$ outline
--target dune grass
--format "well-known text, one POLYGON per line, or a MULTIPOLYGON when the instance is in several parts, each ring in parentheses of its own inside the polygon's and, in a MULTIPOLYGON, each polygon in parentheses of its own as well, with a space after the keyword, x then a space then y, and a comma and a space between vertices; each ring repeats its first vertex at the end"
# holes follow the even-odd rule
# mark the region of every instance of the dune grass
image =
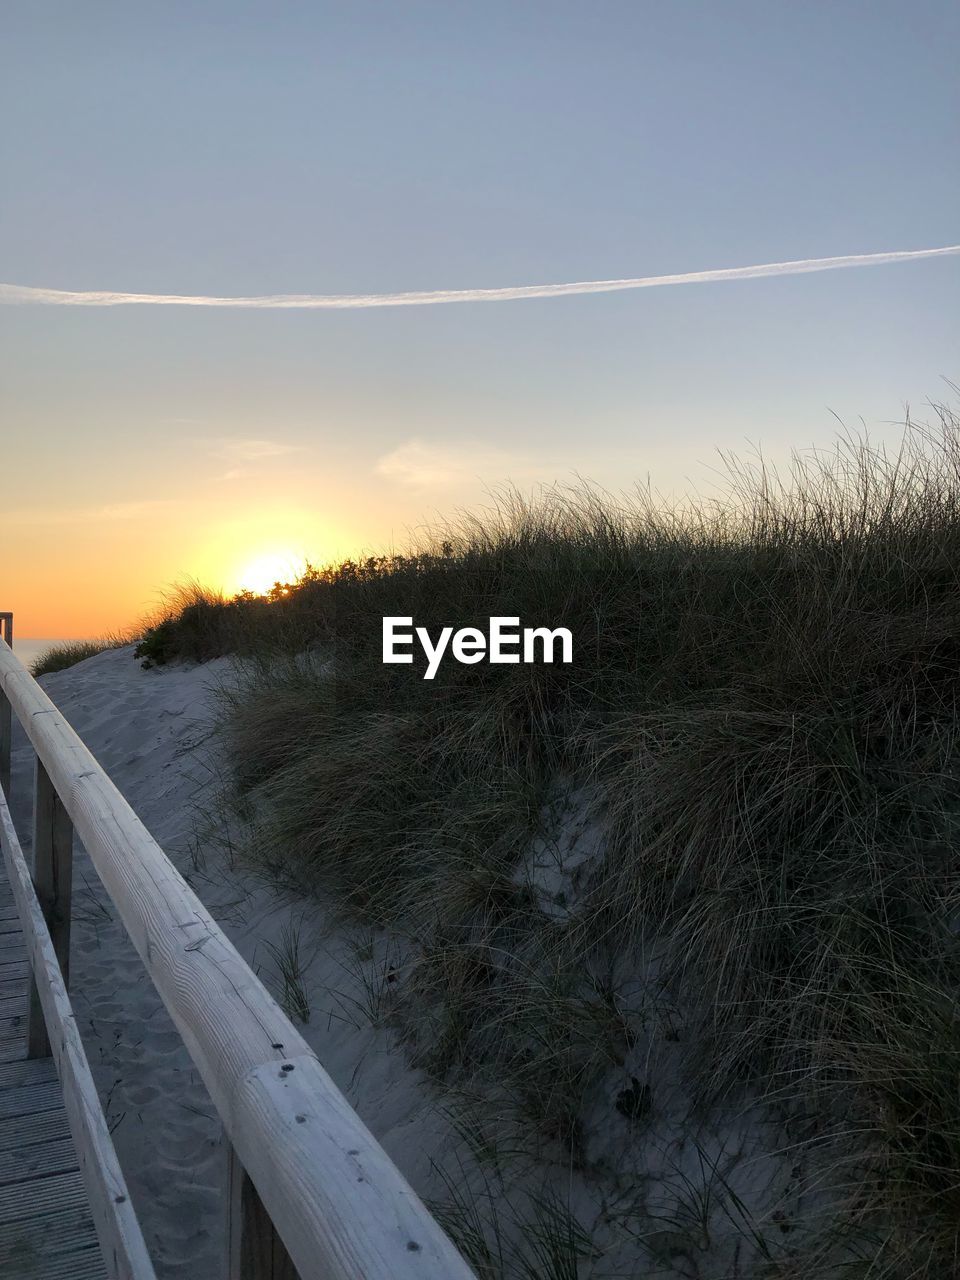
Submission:
POLYGON ((267 599, 194 599, 143 639, 148 662, 240 652, 250 659, 224 707, 238 800, 254 818, 250 848, 279 881, 338 903, 345 913, 406 937, 410 949, 392 992, 392 1015, 415 1060, 458 1098, 488 1101, 479 1111, 515 1154, 609 1183, 628 1206, 607 1217, 650 1265, 676 1275, 939 1277, 955 1274, 960 1252, 960 956, 957 943, 960 901, 960 421, 945 407, 932 427, 909 424, 895 453, 845 435, 833 452, 798 455, 788 476, 732 460, 723 497, 668 510, 644 494, 623 502, 584 488, 525 501, 514 494, 409 553, 312 571, 267 599), (381 665, 380 620, 386 614, 412 615, 420 626, 481 625, 494 614, 573 630, 576 660, 570 666, 443 665, 431 683, 414 667, 381 665), (773 1171, 764 1190, 706 1146, 689 1146, 707 1120, 730 1131, 748 1111, 763 1131, 750 1158, 773 1171), (656 1150, 663 1158, 657 1199, 640 1190, 656 1150))
POLYGON ((90 640, 66 641, 53 645, 38 656, 30 665, 31 674, 36 678, 46 674, 63 670, 100 653, 132 643, 133 636, 117 634, 90 640))

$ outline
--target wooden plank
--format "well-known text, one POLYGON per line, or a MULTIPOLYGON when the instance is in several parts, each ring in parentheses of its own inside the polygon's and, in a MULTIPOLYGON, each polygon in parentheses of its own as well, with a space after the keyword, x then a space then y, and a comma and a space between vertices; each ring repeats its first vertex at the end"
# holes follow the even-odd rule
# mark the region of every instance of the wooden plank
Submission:
POLYGON ((6 1089, 0 1092, 0 1119, 16 1116, 29 1115, 58 1108, 62 1105, 59 1081, 54 1080, 43 1083, 6 1089))
POLYGON ((62 715, 4 645, 0 644, 0 683, 37 752, 170 1015, 180 1031, 229 1136, 303 1280, 475 1280, 471 1270, 326 1073, 317 1058, 165 855, 62 715))
POLYGON ((20 1270, 4 1280, 105 1280, 106 1273, 94 1239, 94 1244, 82 1250, 55 1256, 43 1256, 40 1262, 41 1270, 31 1269, 26 1271, 20 1270))
POLYGON ((87 1202, 86 1191, 78 1171, 60 1173, 21 1184, 0 1188, 0 1224, 22 1222, 45 1213, 85 1207, 87 1202))
POLYGON ((80 1164, 80 1171, 110 1280, 156 1280, 155 1275, 117 1158, 75 1020, 61 969, 6 803, 0 796, 0 842, 10 884, 16 898, 63 1097, 80 1164))
MULTIPOLYGON (((35 769, 33 864, 32 880, 61 972, 64 986, 69 989, 69 961, 71 918, 73 841, 73 825, 39 757, 35 769)), ((27 1029, 27 1055, 36 1058, 48 1056, 51 1050, 37 981, 43 978, 31 977, 27 1029)))
POLYGON ((71 1138, 64 1138, 56 1141, 20 1147, 13 1151, 0 1152, 0 1185, 11 1183, 24 1183, 44 1175, 79 1170, 79 1163, 71 1138))
POLYGON ((57 1079, 56 1069, 51 1060, 25 1060, 0 1066, 0 1090, 30 1084, 37 1084, 57 1079))
MULTIPOLYGON (((106 1272, 95 1241, 93 1246, 88 1246, 85 1250, 52 1257, 44 1257, 42 1264, 42 1280, 106 1280, 106 1272)), ((37 1272, 21 1273, 17 1280, 35 1280, 37 1272)))
POLYGON ((22 1044, 24 1039, 26 1022, 25 1012, 21 1014, 6 1014, 0 1017, 0 1043, 7 1042, 22 1044))
POLYGON ((0 1121, 0 1152, 20 1150, 34 1145, 57 1140, 70 1134, 70 1128, 65 1111, 59 1110, 44 1113, 31 1117, 15 1117, 0 1121))
MULTIPOLYGON (((75 1207, 34 1217, 24 1222, 13 1222, 0 1225, 0 1273, 3 1277, 30 1276, 44 1280, 55 1271, 57 1257, 65 1257, 87 1263, 94 1257, 100 1264, 99 1276, 105 1274, 102 1263, 97 1256, 97 1237, 86 1209, 75 1207)), ((79 1267, 75 1273, 68 1270, 59 1273, 67 1276, 81 1273, 79 1267)))

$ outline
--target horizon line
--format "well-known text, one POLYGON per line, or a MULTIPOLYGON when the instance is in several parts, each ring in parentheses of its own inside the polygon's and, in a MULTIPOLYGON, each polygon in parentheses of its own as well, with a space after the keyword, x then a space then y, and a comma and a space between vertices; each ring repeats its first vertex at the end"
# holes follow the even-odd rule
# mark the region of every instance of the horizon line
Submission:
POLYGON ((22 305, 27 304, 104 307, 122 305, 187 306, 253 309, 358 309, 378 307, 432 305, 455 303, 509 301, 621 291, 682 284, 711 283, 881 265, 960 254, 960 244, 945 247, 797 260, 738 267, 641 277, 505 287, 357 294, 284 294, 249 296, 184 295, 102 291, 68 291, 0 282, 0 304, 22 305))

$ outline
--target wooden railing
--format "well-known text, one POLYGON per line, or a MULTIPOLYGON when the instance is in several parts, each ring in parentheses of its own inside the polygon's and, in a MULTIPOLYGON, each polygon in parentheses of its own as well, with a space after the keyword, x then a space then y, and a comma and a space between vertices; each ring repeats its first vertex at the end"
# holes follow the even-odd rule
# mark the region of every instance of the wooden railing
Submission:
MULTIPOLYGON (((72 1038, 64 1072, 63 1027, 53 1005, 67 999, 72 844, 75 828, 160 996, 180 1032, 223 1123, 228 1142, 226 1275, 231 1280, 473 1280, 472 1271, 331 1080, 306 1042, 263 987, 52 702, 0 638, 0 769, 9 783, 11 707, 37 752, 33 891, 20 873, 11 876, 33 962, 28 1037, 30 1054, 56 1053, 66 1098, 70 1094, 74 1057, 83 1051, 70 1018, 72 1038)), ((121 1257, 110 1276, 149 1280, 152 1274, 135 1219, 95 1211, 102 1187, 115 1188, 116 1157, 102 1150, 105 1125, 98 1106, 99 1123, 79 1124, 74 1133, 81 1162, 97 1166, 87 1185, 107 1259, 121 1257)), ((17 869, 17 837, 0 796, 0 832, 8 865, 17 869)), ((90 1110, 86 1094, 73 1109, 90 1110)))
MULTIPOLYGON (((11 746, 11 708, 8 700, 0 696, 0 790, 5 794, 9 794, 11 746)), ((13 640, 13 613, 3 611, 0 615, 0 637, 12 650, 13 640)))

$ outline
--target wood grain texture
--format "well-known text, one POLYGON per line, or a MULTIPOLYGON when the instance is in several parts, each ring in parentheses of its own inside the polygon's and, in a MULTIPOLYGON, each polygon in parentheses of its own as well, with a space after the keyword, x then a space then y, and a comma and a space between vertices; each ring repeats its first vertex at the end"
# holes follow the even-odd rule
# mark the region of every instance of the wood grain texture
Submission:
POLYGON ((227 1189, 226 1280, 298 1280, 296 1270, 258 1193, 231 1144, 227 1143, 226 1185, 227 1189))
MULTIPOLYGON (((33 886, 50 935, 65 987, 69 988, 69 966, 72 884, 73 826, 42 762, 37 758, 35 768, 33 859, 33 886)), ((51 1050, 36 974, 31 974, 27 1034, 28 1058, 48 1057, 51 1050)))
POLYGON ((161 998, 174 1021, 222 1119, 226 1132, 303 1280, 475 1280, 471 1270, 326 1073, 317 1058, 165 855, 65 719, 8 649, 0 641, 0 683, 42 761, 161 998))
MULTIPOLYGON (((106 1271, 111 1280, 155 1280, 155 1275, 117 1158, 75 1021, 60 966, 5 800, 0 796, 0 847, 22 924, 25 944, 49 1038, 49 1044, 59 1081, 41 1077, 44 1061, 24 1063, 25 1080, 32 1081, 0 1093, 0 1102, 28 1091, 31 1095, 31 1128, 38 1129, 35 1117, 46 1109, 44 1090, 57 1092, 50 1110, 59 1110, 60 1093, 73 1138, 83 1190, 97 1232, 106 1271)), ((18 1075, 13 1066, 2 1068, 10 1078, 18 1075)))

